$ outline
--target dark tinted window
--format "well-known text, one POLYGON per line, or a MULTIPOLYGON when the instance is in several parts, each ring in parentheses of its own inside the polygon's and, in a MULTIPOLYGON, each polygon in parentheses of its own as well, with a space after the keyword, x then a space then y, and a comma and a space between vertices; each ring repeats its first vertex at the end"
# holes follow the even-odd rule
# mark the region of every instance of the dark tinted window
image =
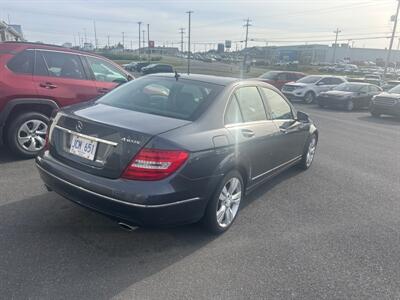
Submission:
POLYGON ((338 78, 330 78, 330 83, 328 84, 335 85, 342 84, 344 81, 342 79, 338 78))
POLYGON ((192 120, 199 116, 205 110, 207 106, 219 93, 223 88, 223 86, 216 85, 197 81, 180 79, 178 81, 174 78, 153 77, 153 78, 143 77, 126 84, 112 91, 101 98, 99 102, 105 104, 125 109, 158 115, 181 119, 192 120))
POLYGON ((226 125, 230 124, 234 124, 243 122, 243 121, 239 106, 237 102, 237 100, 235 96, 233 96, 230 102, 227 107, 225 115, 225 123, 226 125))
POLYGON ((238 89, 235 93, 241 110, 244 121, 247 122, 266 120, 266 115, 265 110, 262 99, 256 87, 244 87, 238 89))
POLYGON ((125 75, 120 69, 108 62, 102 59, 89 56, 88 55, 87 59, 97 81, 110 82, 116 82, 127 81, 127 79, 125 75))
POLYGON ((37 51, 36 56, 36 63, 35 74, 39 75, 64 78, 81 79, 85 79, 85 75, 82 64, 78 55, 63 53, 47 51, 37 51))
POLYGON ((262 88, 263 91, 266 97, 269 108, 270 108, 271 114, 272 119, 292 119, 293 117, 292 113, 291 108, 284 98, 273 90, 266 88, 262 88))
POLYGON ((32 74, 33 70, 34 56, 34 51, 28 50, 26 50, 18 54, 13 58, 11 59, 7 65, 10 70, 16 73, 31 74, 32 74))

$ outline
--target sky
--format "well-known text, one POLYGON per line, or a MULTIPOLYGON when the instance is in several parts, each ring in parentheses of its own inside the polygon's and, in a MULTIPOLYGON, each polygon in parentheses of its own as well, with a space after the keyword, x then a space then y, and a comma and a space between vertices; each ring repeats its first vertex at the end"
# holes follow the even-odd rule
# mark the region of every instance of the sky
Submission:
MULTIPOLYGON (((142 30, 147 30, 147 23, 150 27, 150 39, 155 41, 156 46, 179 46, 180 38, 179 28, 185 28, 184 40, 186 44, 188 28, 188 10, 193 11, 191 37, 196 51, 208 50, 217 43, 232 40, 234 47, 243 48, 245 36, 245 19, 251 19, 249 30, 249 46, 308 44, 330 44, 334 42, 335 36, 334 31, 339 28, 339 42, 344 43, 351 42, 354 47, 387 48, 393 25, 389 18, 396 13, 397 0, 246 0, 173 0, 127 0, 123 1, 87 0, 0 0, 0 19, 21 25, 26 39, 30 41, 39 41, 55 44, 61 44, 65 42, 79 44, 79 35, 83 41, 86 33, 86 41, 94 43, 94 20, 96 24, 97 38, 99 47, 107 45, 109 35, 110 45, 122 42, 122 32, 124 32, 126 48, 138 48, 138 21, 142 21, 142 30)), ((396 39, 395 48, 400 40, 396 39)), ((145 35, 147 41, 147 31, 145 35)))

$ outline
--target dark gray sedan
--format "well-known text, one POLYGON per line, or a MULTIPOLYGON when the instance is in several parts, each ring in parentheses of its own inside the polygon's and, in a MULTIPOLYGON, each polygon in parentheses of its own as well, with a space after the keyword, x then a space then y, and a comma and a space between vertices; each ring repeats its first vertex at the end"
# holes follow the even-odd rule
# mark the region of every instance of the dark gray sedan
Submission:
POLYGON ((37 158, 37 167, 46 186, 73 202, 111 217, 125 226, 137 225, 146 226, 181 224, 202 221, 211 231, 219 233, 228 229, 236 217, 245 194, 273 176, 294 165, 306 169, 310 167, 315 154, 318 138, 317 129, 305 113, 297 112, 277 89, 263 82, 199 75, 162 74, 146 76, 123 85, 94 102, 70 107, 56 113, 52 119, 46 148, 37 158))

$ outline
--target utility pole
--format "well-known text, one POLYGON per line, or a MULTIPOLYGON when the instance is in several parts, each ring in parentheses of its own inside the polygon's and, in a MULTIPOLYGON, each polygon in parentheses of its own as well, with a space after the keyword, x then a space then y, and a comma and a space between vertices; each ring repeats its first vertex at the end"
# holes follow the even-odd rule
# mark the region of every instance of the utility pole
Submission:
POLYGON ((341 33, 341 32, 338 27, 336 31, 334 31, 335 35, 335 41, 334 45, 333 54, 332 63, 334 64, 336 61, 336 56, 337 42, 339 33, 341 33))
POLYGON ((78 37, 79 49, 81 46, 81 36, 79 31, 78 33, 78 37))
POLYGON ((122 41, 123 51, 125 51, 125 42, 124 44, 125 40, 125 34, 126 33, 122 32, 122 41))
POLYGON ((191 35, 191 14, 194 12, 193 11, 189 11, 185 12, 188 14, 188 58, 187 74, 190 74, 190 63, 191 55, 190 51, 191 35))
POLYGON ((145 32, 147 31, 143 30, 142 29, 143 37, 143 42, 142 40, 143 45, 143 49, 145 49, 145 32))
POLYGON ((248 57, 247 52, 248 38, 248 34, 249 26, 251 26, 250 21, 251 21, 248 17, 247 20, 245 20, 246 23, 242 26, 246 28, 245 43, 245 52, 243 62, 243 71, 245 70, 246 64, 248 57))
POLYGON ((182 54, 184 51, 183 47, 184 45, 183 36, 185 32, 184 31, 185 29, 183 28, 178 29, 180 30, 181 38, 181 50, 182 54))
POLYGON ((87 39, 86 28, 84 28, 84 42, 87 43, 87 39))
POLYGON ((98 47, 97 34, 96 28, 96 24, 95 20, 93 21, 94 29, 95 44, 95 49, 99 48, 98 47))
POLYGON ((147 24, 147 43, 148 55, 148 59, 149 63, 151 59, 150 55, 151 57, 151 50, 149 46, 150 40, 149 28, 149 24, 147 24))
POLYGON ((383 76, 385 80, 387 70, 390 60, 393 44, 397 26, 398 18, 400 7, 400 0, 398 0, 397 8, 394 21, 393 29, 389 47, 385 64, 384 72, 383 76))
POLYGON ((140 58, 140 54, 141 40, 141 26, 142 22, 140 20, 138 23, 137 21, 138 27, 138 31, 139 35, 137 36, 139 36, 138 47, 138 53, 140 58))
POLYGON ((134 41, 130 40, 130 48, 133 49, 133 42, 134 41))
POLYGON ((107 35, 107 43, 109 49, 110 47, 110 35, 107 35))
POLYGON ((75 47, 76 45, 76 38, 75 33, 73 33, 74 45, 75 47))

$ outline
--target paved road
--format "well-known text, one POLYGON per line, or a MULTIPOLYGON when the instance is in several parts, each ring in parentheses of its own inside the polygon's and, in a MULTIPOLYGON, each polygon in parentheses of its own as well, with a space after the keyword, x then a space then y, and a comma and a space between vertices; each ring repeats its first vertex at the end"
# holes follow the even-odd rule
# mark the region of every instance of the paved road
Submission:
POLYGON ((386 299, 400 298, 400 122, 390 118, 375 120, 364 112, 349 113, 336 111, 326 111, 307 106, 299 106, 308 112, 320 127, 321 135, 318 154, 312 168, 306 172, 290 169, 249 196, 234 226, 224 235, 217 237, 208 236, 196 225, 173 229, 157 230, 141 229, 126 233, 108 219, 74 205, 54 194, 45 192, 37 175, 32 161, 14 161, 4 150, 0 150, 0 298, 99 299, 114 298, 160 299, 203 298, 336 299, 359 298, 386 299))

